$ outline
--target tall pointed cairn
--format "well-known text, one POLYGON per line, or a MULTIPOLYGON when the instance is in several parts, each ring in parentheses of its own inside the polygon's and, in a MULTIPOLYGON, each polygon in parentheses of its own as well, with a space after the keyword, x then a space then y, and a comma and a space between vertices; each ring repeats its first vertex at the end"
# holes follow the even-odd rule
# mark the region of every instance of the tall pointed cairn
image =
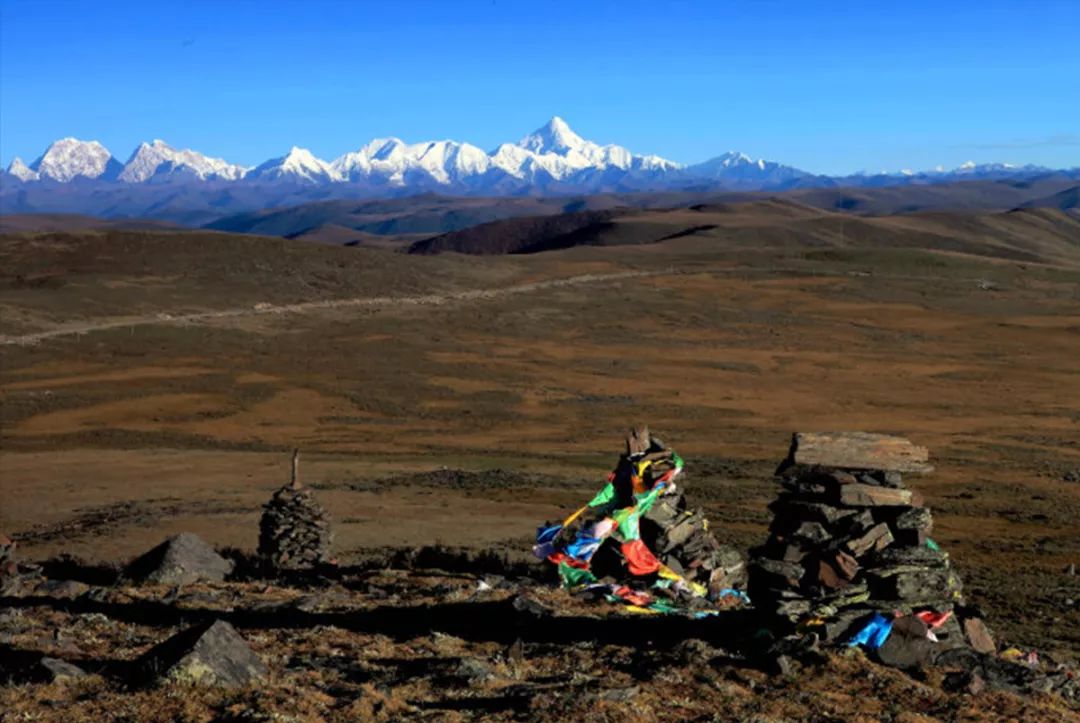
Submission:
POLYGON ((891 614, 932 616, 950 612, 948 623, 937 630, 942 643, 975 645, 969 628, 984 629, 976 611, 963 608, 962 585, 947 556, 929 537, 933 522, 920 494, 905 487, 902 474, 931 472, 927 450, 899 437, 861 433, 812 434, 800 433, 794 435, 789 455, 776 471, 781 490, 770 508, 774 515, 767 543, 755 550, 750 570, 749 593, 755 605, 782 627, 814 631, 823 641, 842 642, 877 612, 887 611, 891 614))
POLYGON ((259 555, 276 569, 289 570, 309 569, 318 565, 332 562, 331 550, 333 541, 329 515, 315 498, 312 491, 301 484, 299 478, 299 450, 295 450, 292 459, 292 470, 290 482, 278 490, 266 504, 260 522, 259 555))

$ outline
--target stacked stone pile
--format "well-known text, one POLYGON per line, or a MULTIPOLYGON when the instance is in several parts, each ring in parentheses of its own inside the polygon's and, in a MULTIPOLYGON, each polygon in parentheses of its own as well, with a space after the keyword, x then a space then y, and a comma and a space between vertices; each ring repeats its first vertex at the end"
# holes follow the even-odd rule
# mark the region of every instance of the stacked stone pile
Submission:
POLYGON ((11 539, 0 533, 0 592, 5 593, 16 586, 19 575, 18 563, 16 557, 16 544, 11 539))
POLYGON ((260 522, 259 555, 277 569, 309 569, 318 565, 331 562, 332 532, 328 513, 315 498, 313 492, 300 484, 298 476, 298 463, 299 455, 298 451, 293 454, 293 471, 291 481, 275 493, 265 506, 260 522))
POLYGON ((27 563, 21 559, 17 553, 17 543, 0 532, 0 595, 13 595, 22 594, 34 588, 41 580, 41 571, 39 566, 27 563))
POLYGON ((877 612, 907 615, 929 611, 935 614, 956 612, 937 628, 936 638, 947 647, 981 636, 978 647, 994 646, 976 612, 963 607, 962 584, 947 556, 929 537, 934 522, 920 495, 904 486, 903 473, 931 471, 927 450, 900 438, 858 433, 828 435, 796 433, 789 456, 777 471, 782 491, 770 507, 774 515, 767 543, 755 551, 750 571, 750 594, 755 606, 789 629, 796 626, 812 629, 828 642, 844 640, 877 612))
POLYGON ((662 496, 641 520, 642 538, 664 564, 685 577, 708 587, 712 598, 716 599, 721 591, 732 589, 744 590, 746 586, 747 568, 743 554, 733 546, 721 544, 710 530, 708 521, 702 509, 688 509, 683 489, 679 488, 675 492, 662 496))

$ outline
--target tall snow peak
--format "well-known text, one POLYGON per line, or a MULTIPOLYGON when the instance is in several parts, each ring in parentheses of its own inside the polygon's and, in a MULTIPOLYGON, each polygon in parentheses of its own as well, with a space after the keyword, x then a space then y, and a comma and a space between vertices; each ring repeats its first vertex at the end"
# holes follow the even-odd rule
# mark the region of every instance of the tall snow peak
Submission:
POLYGON ((327 162, 318 158, 307 149, 293 146, 285 156, 269 160, 250 171, 244 178, 251 179, 291 181, 302 183, 313 183, 330 182, 342 180, 341 175, 327 162))
POLYGON ((555 116, 547 123, 522 139, 518 144, 522 148, 539 154, 552 153, 563 155, 572 150, 579 150, 588 145, 597 145, 586 141, 574 132, 562 118, 555 116))
MULTIPOLYGON (((624 147, 612 144, 603 145, 584 139, 572 130, 562 118, 555 116, 545 125, 520 140, 516 146, 532 154, 530 165, 542 168, 555 177, 561 179, 583 171, 605 171, 610 170, 666 173, 681 168, 679 164, 654 156, 636 156, 624 147)), ((511 154, 506 151, 504 143, 492 156, 508 158, 511 154)))
POLYGON ((191 150, 177 150, 161 140, 156 139, 150 143, 141 143, 124 166, 123 170, 119 175, 119 180, 131 183, 140 183, 155 178, 165 178, 174 176, 193 178, 200 180, 237 180, 243 177, 248 169, 241 166, 229 163, 222 159, 209 157, 191 150))
POLYGON ((102 144, 96 141, 83 141, 69 137, 54 142, 46 150, 30 167, 42 179, 48 179, 61 182, 69 182, 79 177, 93 179, 114 180, 121 170, 121 165, 102 144))
POLYGON ((26 165, 20 157, 15 157, 9 166, 8 173, 22 181, 34 181, 39 180, 39 174, 26 165))

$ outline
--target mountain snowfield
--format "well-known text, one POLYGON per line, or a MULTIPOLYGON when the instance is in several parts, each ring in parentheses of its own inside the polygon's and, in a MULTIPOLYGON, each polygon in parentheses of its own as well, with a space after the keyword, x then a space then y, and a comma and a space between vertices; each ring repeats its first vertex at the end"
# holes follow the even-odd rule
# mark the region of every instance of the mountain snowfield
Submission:
POLYGON ((356 184, 368 192, 439 191, 453 193, 504 195, 541 192, 566 193, 670 190, 705 187, 744 190, 778 190, 806 186, 871 185, 1032 175, 1048 171, 1041 167, 967 163, 952 171, 880 173, 835 177, 822 176, 734 151, 688 167, 654 155, 636 155, 620 145, 599 145, 576 134, 563 119, 556 117, 516 143, 503 143, 489 153, 474 145, 449 140, 409 143, 397 138, 376 139, 331 161, 320 159, 304 148, 294 147, 285 155, 249 168, 191 150, 178 150, 160 140, 140 144, 123 165, 99 142, 64 138, 53 143, 30 165, 15 157, 3 177, 7 184, 102 182, 122 185, 187 183, 309 187, 330 184, 356 184))

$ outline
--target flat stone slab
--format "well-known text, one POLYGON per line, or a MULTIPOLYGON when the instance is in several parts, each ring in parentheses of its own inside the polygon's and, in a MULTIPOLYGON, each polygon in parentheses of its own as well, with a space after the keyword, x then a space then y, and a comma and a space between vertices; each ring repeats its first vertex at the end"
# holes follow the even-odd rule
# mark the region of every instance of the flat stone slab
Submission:
POLYGON ((901 437, 860 432, 846 432, 824 433, 798 432, 794 434, 788 457, 783 467, 791 464, 857 470, 880 470, 893 472, 929 473, 934 468, 928 463, 929 453, 927 448, 918 446, 901 437))
POLYGON ((267 667, 233 626, 224 621, 217 620, 193 627, 181 632, 147 652, 140 660, 139 667, 151 682, 227 688, 242 688, 261 682, 268 673, 267 667))
POLYGON ((915 498, 912 490, 881 487, 858 483, 840 486, 836 492, 837 503, 851 507, 875 507, 884 506, 901 507, 911 505, 915 498))
POLYGON ((167 540, 130 563, 125 570, 125 577, 137 582, 177 585, 189 584, 197 582, 221 582, 233 570, 234 564, 221 556, 209 545, 196 535, 189 533, 182 533, 167 540))

